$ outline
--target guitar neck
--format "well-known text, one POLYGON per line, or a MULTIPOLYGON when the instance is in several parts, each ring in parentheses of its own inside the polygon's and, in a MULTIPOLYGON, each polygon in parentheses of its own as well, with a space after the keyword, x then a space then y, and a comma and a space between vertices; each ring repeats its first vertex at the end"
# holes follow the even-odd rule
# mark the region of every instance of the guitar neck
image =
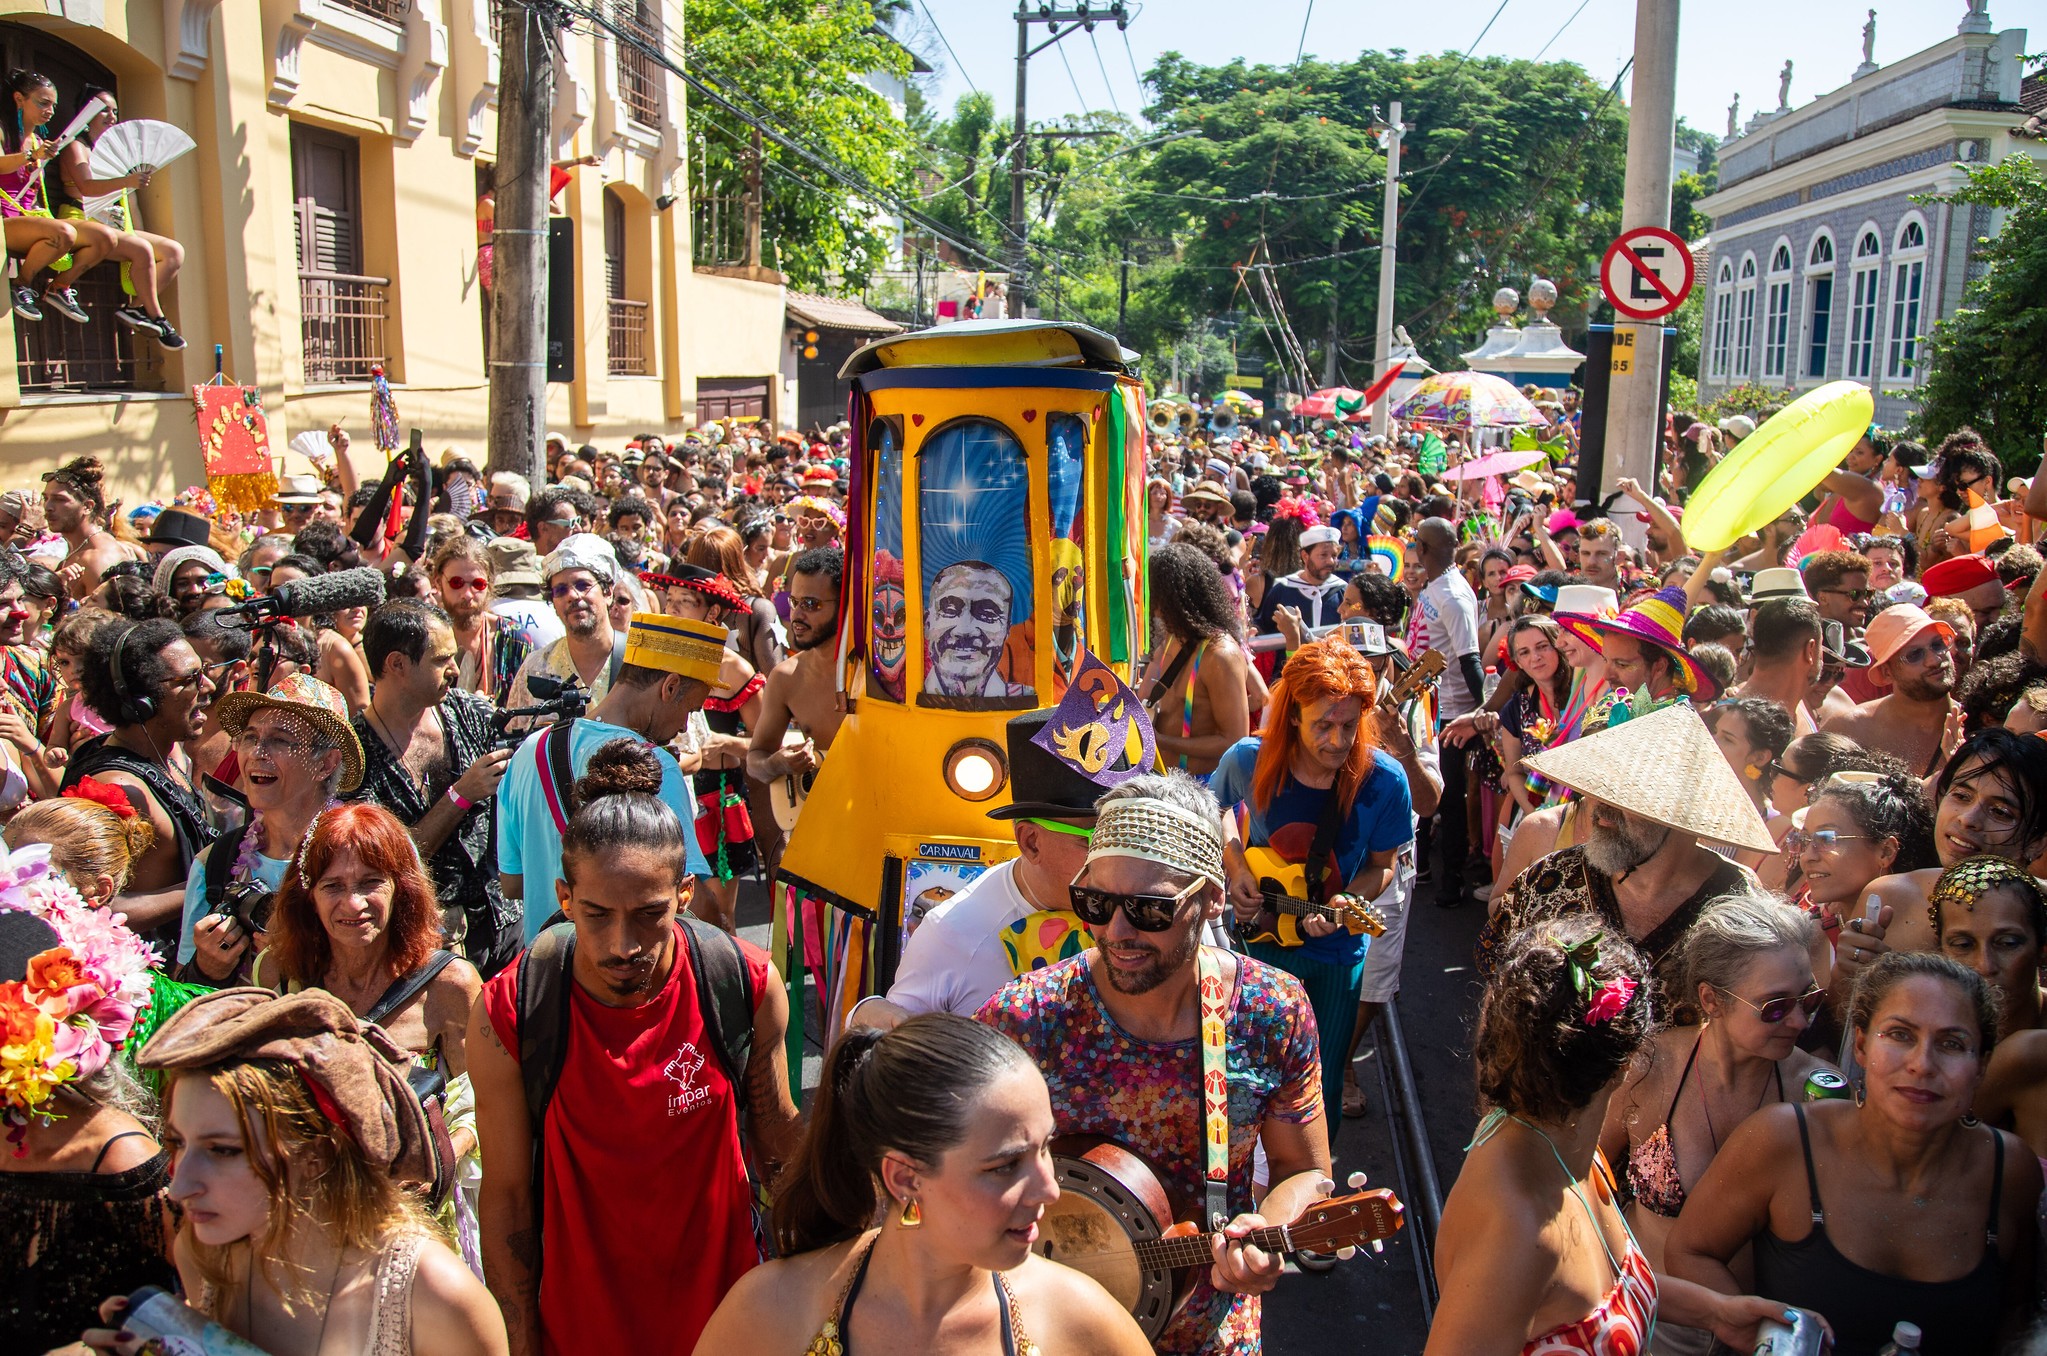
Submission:
MULTIPOLYGON (((1145 1266, 1172 1269, 1210 1264, 1213 1260, 1213 1242, 1215 1232, 1136 1241, 1132 1247, 1140 1263, 1145 1266)), ((1265 1226, 1252 1231, 1243 1241, 1266 1252, 1275 1253, 1287 1250, 1288 1246, 1283 1226, 1265 1226)))
POLYGON ((1328 905, 1314 903, 1277 892, 1264 893, 1264 905, 1276 913, 1297 917, 1312 917, 1337 918, 1337 911, 1328 905))

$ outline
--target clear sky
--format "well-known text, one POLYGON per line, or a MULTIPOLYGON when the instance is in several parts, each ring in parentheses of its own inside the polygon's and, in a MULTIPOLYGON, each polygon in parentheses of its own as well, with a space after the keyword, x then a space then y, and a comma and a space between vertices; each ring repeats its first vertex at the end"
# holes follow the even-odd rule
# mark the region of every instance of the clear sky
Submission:
MULTIPOLYGON (((1474 54, 1533 58, 1548 45, 1547 59, 1575 60, 1602 83, 1611 80, 1632 53, 1635 0, 1582 0, 1558 0, 1456 0, 1142 0, 1141 12, 1120 36, 1112 24, 1068 37, 1030 62, 1029 110, 1034 119, 1114 106, 1134 115, 1142 102, 1135 77, 1166 49, 1218 65, 1240 55, 1250 62, 1291 63, 1304 38, 1307 53, 1329 59, 1348 58, 1361 50, 1464 51, 1500 10, 1474 54)), ((1729 102, 1739 93, 1744 123, 1757 108, 1775 108, 1783 61, 1795 63, 1790 97, 1794 108, 1846 83, 1861 58, 1862 29, 1871 4, 1878 10, 1875 59, 1883 65, 1952 36, 1967 9, 1965 0, 1685 0, 1682 9, 1677 110, 1692 126, 1723 133, 1729 102)), ((1014 0, 919 0, 904 29, 939 67, 936 102, 942 110, 975 85, 992 94, 1005 120, 1012 110, 1015 73, 1014 0)), ((2027 51, 2047 50, 2047 0, 1988 0, 1993 27, 2029 29, 2027 51)))

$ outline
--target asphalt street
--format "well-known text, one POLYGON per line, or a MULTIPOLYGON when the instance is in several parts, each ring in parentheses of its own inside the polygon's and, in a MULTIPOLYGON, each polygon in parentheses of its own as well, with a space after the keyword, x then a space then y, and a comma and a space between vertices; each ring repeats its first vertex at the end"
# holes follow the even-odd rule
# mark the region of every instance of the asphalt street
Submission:
MULTIPOLYGON (((1478 989, 1471 970, 1472 946, 1484 916, 1481 904, 1446 910, 1436 907, 1430 886, 1420 886, 1408 932, 1399 1011, 1417 1101, 1442 1192, 1448 1193, 1476 1118, 1469 1051, 1478 989)), ((1321 1356, 1330 1350, 1371 1350, 1379 1356, 1409 1356, 1423 1349, 1427 1327, 1412 1226, 1390 1241, 1381 1255, 1363 1251, 1324 1275, 1288 1272, 1264 1302, 1265 1351, 1272 1356, 1321 1356)), ((1368 1187, 1391 1187, 1407 1204, 1411 1221, 1419 1214, 1419 1181, 1412 1164, 1403 1176, 1396 1161, 1400 1121, 1390 1114, 1380 1074, 1385 1030, 1363 1045, 1358 1070, 1371 1104, 1363 1120, 1346 1119, 1333 1146, 1339 1191, 1352 1171, 1366 1172, 1368 1187)), ((739 904, 740 935, 764 947, 768 938, 766 890, 751 880, 743 884, 739 904)), ((803 1086, 815 1087, 821 1063, 815 1002, 811 1002, 803 1086)))

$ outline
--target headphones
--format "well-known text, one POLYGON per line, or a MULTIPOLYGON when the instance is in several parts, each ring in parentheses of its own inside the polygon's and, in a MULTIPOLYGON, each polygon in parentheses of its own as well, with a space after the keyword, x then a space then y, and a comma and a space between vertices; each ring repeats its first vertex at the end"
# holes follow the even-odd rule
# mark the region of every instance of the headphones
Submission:
POLYGON ((135 695, 125 669, 125 654, 129 639, 140 623, 131 623, 114 644, 110 667, 114 688, 119 704, 118 717, 128 724, 142 724, 153 718, 159 709, 156 698, 150 694, 135 695))

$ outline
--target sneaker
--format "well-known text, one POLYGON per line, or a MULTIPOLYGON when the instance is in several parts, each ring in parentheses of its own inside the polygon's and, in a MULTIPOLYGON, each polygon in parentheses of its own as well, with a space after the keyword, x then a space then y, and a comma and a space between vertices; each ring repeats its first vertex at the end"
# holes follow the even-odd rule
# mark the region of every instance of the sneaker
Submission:
POLYGON ((154 325, 147 313, 137 306, 130 304, 118 308, 113 314, 117 321, 131 330, 153 329, 154 325))
POLYGON ((149 329, 154 332, 161 347, 167 350, 180 350, 187 346, 187 341, 175 329, 167 317, 152 317, 149 321, 149 329))
POLYGON ((46 288, 41 297, 41 303, 65 318, 79 324, 89 323, 90 315, 79 302, 74 288, 46 288))
POLYGON ((14 314, 21 319, 31 321, 40 321, 43 317, 37 302, 37 295, 31 288, 24 286, 14 287, 12 294, 14 314))

